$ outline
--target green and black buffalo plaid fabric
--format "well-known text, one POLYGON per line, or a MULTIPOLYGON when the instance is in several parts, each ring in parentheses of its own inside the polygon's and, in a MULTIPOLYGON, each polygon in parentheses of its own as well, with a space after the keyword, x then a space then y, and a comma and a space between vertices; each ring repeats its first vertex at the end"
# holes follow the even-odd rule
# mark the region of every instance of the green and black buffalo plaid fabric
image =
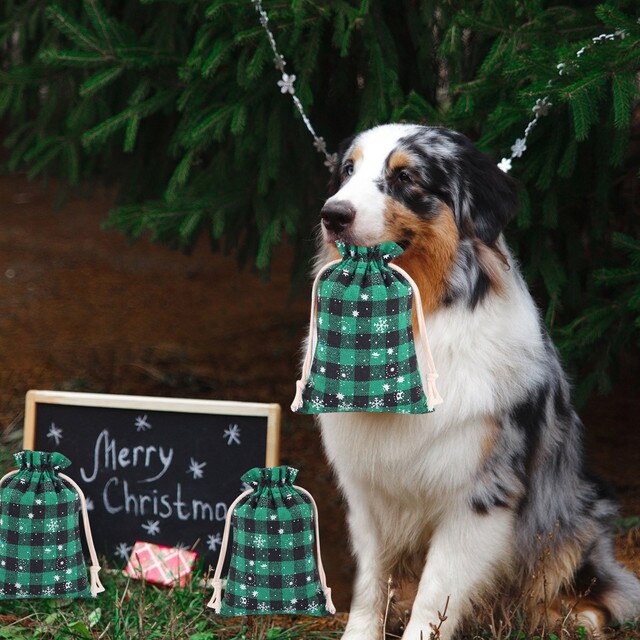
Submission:
POLYGON ((282 466, 274 468, 254 468, 242 476, 242 480, 254 487, 254 491, 236 506, 232 518, 233 542, 228 576, 220 613, 229 616, 260 614, 304 614, 316 616, 327 615, 326 601, 314 555, 316 541, 314 508, 310 498, 292 485, 298 471, 290 467, 282 466))
POLYGON ((342 261, 329 267, 320 276, 317 292, 317 342, 309 377, 303 392, 301 406, 293 408, 299 413, 312 414, 332 412, 392 412, 412 414, 430 413, 417 362, 412 324, 413 293, 411 286, 404 276, 391 268, 388 263, 403 253, 403 249, 392 241, 373 247, 351 246, 337 241, 337 246, 343 256, 342 261))
POLYGON ((71 463, 63 454, 32 451, 23 451, 14 456, 20 467, 17 473, 6 479, 0 489, 0 599, 35 598, 91 597, 79 530, 80 499, 76 491, 58 477, 58 471, 71 463))

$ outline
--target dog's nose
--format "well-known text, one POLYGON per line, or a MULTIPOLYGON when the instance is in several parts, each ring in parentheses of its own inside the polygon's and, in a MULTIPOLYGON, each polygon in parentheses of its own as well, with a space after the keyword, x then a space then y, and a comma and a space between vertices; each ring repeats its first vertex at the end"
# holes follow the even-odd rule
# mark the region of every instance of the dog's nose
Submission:
POLYGON ((339 233, 352 224, 356 214, 355 209, 351 203, 346 201, 327 202, 320 211, 322 222, 326 229, 335 233, 339 233))

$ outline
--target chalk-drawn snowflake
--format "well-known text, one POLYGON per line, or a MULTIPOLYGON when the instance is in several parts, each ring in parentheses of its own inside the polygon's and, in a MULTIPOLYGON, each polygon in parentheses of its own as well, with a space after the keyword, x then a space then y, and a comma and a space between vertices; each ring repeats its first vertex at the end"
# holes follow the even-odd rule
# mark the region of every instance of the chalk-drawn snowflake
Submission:
POLYGON ((227 445, 231 445, 233 443, 240 445, 241 444, 240 435, 240 427, 236 424, 230 424, 228 428, 224 430, 223 437, 227 439, 227 445))
POLYGON ((204 477, 203 469, 207 463, 205 462, 198 462, 191 456, 188 470, 186 472, 187 474, 191 473, 194 479, 200 479, 204 477))
POLYGON ((89 497, 87 496, 85 500, 86 504, 87 511, 92 511, 96 508, 95 507, 93 500, 89 497))
POLYGON ((46 437, 51 438, 55 441, 56 446, 58 446, 63 437, 63 430, 59 427, 58 427, 52 422, 46 437))
POLYGON ((128 560, 130 556, 132 550, 132 546, 127 544, 126 542, 121 542, 116 546, 115 551, 115 555, 124 560, 128 560))
POLYGON ((385 318, 379 318, 374 324, 374 328, 378 333, 382 333, 388 330, 389 324, 387 319, 385 318))
POLYGON ((135 420, 135 424, 137 432, 146 431, 152 429, 152 425, 148 422, 148 418, 147 414, 143 415, 139 415, 135 420))
POLYGON ((216 551, 220 547, 222 542, 221 538, 221 534, 219 532, 215 534, 211 534, 207 536, 207 546, 210 551, 216 551))
POLYGON ((188 551, 190 548, 190 546, 183 542, 178 542, 174 544, 174 548, 180 550, 184 551, 188 551))
POLYGON ((142 524, 141 527, 145 530, 147 534, 152 536, 160 533, 159 521, 148 520, 146 524, 142 524))

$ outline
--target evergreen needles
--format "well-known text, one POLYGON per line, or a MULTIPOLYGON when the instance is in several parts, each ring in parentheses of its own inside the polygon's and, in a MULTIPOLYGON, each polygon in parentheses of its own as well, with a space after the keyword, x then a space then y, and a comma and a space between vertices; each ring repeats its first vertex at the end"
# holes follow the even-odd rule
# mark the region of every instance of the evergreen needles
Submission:
MULTIPOLYGON (((446 125, 467 133, 498 160, 522 133, 536 101, 548 95, 553 107, 530 134, 524 156, 514 159, 511 173, 522 182, 521 211, 508 234, 552 328, 566 327, 565 355, 592 371, 587 386, 606 388, 610 367, 620 350, 638 342, 638 326, 629 303, 618 303, 626 285, 612 279, 603 284, 602 275, 630 269, 634 253, 613 240, 613 231, 637 238, 638 82, 640 31, 638 4, 628 0, 599 5, 592 1, 557 4, 530 0, 483 2, 346 0, 264 2, 271 26, 289 63, 284 72, 296 75, 296 92, 331 153, 354 130, 399 119, 446 125), (600 328, 596 342, 606 355, 597 368, 579 344, 586 327, 600 328), (599 308, 622 333, 586 319, 599 308), (614 40, 597 39, 601 33, 620 33, 614 40)), ((313 247, 312 232, 323 197, 326 171, 289 96, 279 93, 272 52, 250 1, 208 0, 6 0, 0 9, 0 102, 7 170, 26 169, 31 177, 53 175, 70 185, 100 182, 118 185, 120 206, 113 210, 108 223, 135 238, 146 233, 160 241, 187 251, 203 233, 217 246, 221 242, 266 273, 274 248, 286 237, 300 249, 300 266, 313 247)))

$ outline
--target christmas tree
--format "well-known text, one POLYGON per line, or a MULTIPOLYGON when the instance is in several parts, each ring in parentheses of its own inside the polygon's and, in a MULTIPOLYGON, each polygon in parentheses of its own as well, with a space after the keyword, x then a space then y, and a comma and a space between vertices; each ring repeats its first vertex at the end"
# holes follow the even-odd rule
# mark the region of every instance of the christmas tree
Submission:
MULTIPOLYGON (((508 235, 551 328, 560 336, 566 357, 586 371, 582 394, 596 386, 606 391, 617 355, 640 342, 640 251, 637 208, 640 40, 637 2, 598 5, 588 0, 563 4, 533 0, 477 2, 335 0, 285 3, 266 0, 269 23, 288 62, 287 75, 295 74, 295 91, 331 151, 343 137, 375 124, 403 120, 450 126, 467 134, 497 159, 514 155, 511 172, 521 183, 521 210, 508 235), (522 138, 537 103, 536 126, 522 138)), ((271 47, 250 0, 69 0, 58 4, 43 0, 5 0, 0 11, 0 115, 5 123, 6 170, 27 169, 29 177, 58 176, 67 187, 100 183, 118 186, 118 204, 107 222, 136 239, 147 232, 156 240, 187 251, 201 234, 266 272, 273 251, 285 237, 295 246, 302 265, 313 247, 312 234, 328 174, 286 89, 278 86, 271 47)))

